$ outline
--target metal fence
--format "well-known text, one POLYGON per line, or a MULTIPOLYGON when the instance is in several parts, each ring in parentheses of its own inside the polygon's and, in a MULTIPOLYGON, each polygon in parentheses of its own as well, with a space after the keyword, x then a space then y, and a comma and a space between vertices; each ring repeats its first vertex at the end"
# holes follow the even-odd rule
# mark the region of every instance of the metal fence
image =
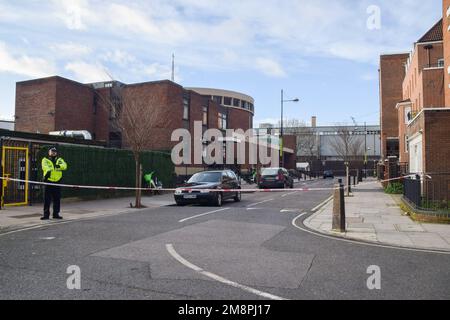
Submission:
POLYGON ((425 174, 421 177, 409 178, 404 179, 404 198, 408 200, 414 207, 420 210, 436 212, 443 212, 447 213, 450 212, 450 173, 434 173, 429 174, 425 174))
POLYGON ((422 203, 421 186, 421 181, 419 176, 419 179, 405 178, 403 182, 404 184, 404 197, 412 204, 417 208, 420 208, 422 203))

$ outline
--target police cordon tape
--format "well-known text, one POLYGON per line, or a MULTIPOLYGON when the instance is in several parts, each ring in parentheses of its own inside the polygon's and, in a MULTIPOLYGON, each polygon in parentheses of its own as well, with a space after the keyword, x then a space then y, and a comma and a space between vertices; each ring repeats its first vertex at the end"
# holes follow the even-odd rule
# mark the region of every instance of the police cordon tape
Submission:
MULTIPOLYGON (((206 193, 207 192, 237 192, 246 193, 265 192, 285 192, 288 190, 294 192, 326 191, 334 190, 338 187, 320 188, 303 188, 281 189, 201 189, 185 187, 169 188, 144 188, 128 187, 106 186, 98 186, 76 185, 67 184, 51 183, 19 179, 4 177, 0 177, 0 180, 33 184, 35 185, 56 186, 65 188, 80 189, 109 190, 114 191, 114 190, 133 191, 170 191, 174 192, 177 191, 191 192, 193 191, 206 193)), ((412 175, 409 175, 401 177, 377 181, 372 181, 350 186, 353 188, 357 189, 362 186, 375 183, 380 183, 394 181, 403 179, 412 175)))

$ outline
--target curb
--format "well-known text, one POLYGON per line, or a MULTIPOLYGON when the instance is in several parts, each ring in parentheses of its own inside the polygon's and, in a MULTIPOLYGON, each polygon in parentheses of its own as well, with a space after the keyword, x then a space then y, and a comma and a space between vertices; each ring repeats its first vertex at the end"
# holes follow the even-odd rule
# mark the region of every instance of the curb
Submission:
POLYGON ((342 241, 354 244, 383 248, 397 250, 413 251, 418 252, 450 255, 450 250, 440 249, 410 247, 390 244, 385 243, 359 239, 342 235, 335 233, 314 229, 310 227, 304 223, 307 219, 311 218, 314 214, 304 219, 302 223, 303 228, 296 223, 296 220, 303 215, 297 217, 292 221, 292 225, 298 229, 320 237, 328 238, 329 239, 342 241))
MULTIPOLYGON (((325 231, 311 227, 308 223, 311 219, 325 210, 325 206, 331 201, 329 199, 325 204, 321 206, 320 210, 313 212, 306 217, 301 223, 305 230, 306 231, 319 236, 323 236, 337 240, 350 242, 353 243, 357 243, 363 245, 375 246, 379 247, 403 250, 425 252, 443 254, 450 255, 450 249, 446 250, 447 249, 428 248, 412 247, 397 245, 389 243, 367 240, 332 232, 333 231, 325 231)), ((292 224, 298 228, 298 229, 303 230, 300 226, 294 223, 301 216, 297 216, 293 221, 292 224)))

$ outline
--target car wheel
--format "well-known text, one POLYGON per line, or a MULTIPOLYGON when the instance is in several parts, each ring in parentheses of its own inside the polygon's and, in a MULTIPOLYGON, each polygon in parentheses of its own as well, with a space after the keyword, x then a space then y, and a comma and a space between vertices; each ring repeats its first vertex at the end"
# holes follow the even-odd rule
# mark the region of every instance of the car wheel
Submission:
POLYGON ((234 197, 234 201, 236 202, 240 202, 242 197, 242 196, 241 192, 237 192, 236 196, 234 197))
POLYGON ((218 207, 221 207, 223 203, 223 195, 221 193, 217 193, 215 205, 218 207))
POLYGON ((294 187, 294 183, 293 180, 290 186, 291 189, 295 188, 294 187))

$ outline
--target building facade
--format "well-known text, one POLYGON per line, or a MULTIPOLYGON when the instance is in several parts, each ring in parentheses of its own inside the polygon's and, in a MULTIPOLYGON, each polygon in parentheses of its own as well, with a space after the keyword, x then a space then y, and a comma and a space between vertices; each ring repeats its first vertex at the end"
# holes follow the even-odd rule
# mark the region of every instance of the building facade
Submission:
MULTIPOLYGON (((245 131, 252 128, 254 109, 254 99, 249 96, 236 92, 216 89, 186 88, 168 80, 133 84, 126 84, 115 81, 88 84, 84 84, 60 77, 52 77, 16 83, 16 130, 25 132, 46 133, 53 131, 76 130, 88 130, 92 135, 94 140, 103 141, 110 147, 127 148, 128 144, 124 136, 115 124, 117 110, 112 106, 121 104, 121 95, 125 94, 132 97, 137 101, 152 101, 147 111, 158 115, 148 125, 149 130, 153 130, 150 138, 146 142, 146 150, 156 150, 169 151, 179 142, 171 142, 171 136, 173 131, 181 128, 188 129, 193 137, 194 122, 198 121, 202 123, 203 132, 209 129, 218 129, 224 131, 228 129, 241 129, 245 131)), ((177 167, 178 173, 189 174, 200 170, 201 166, 177 167)))
POLYGON ((406 53, 399 54, 383 55, 380 58, 379 74, 380 106, 381 142, 381 153, 383 158, 386 158, 390 156, 399 156, 399 151, 398 112, 396 108, 397 103, 402 100, 403 94, 403 81, 405 77, 405 65, 409 57, 410 56, 406 53))
POLYGON ((405 66, 405 76, 402 87, 403 93, 403 100, 398 103, 396 107, 398 111, 399 145, 399 159, 401 163, 405 163, 409 162, 409 143, 408 124, 423 108, 441 108, 445 106, 444 81, 444 66, 443 37, 442 32, 443 28, 442 19, 414 44, 414 49, 405 66))

